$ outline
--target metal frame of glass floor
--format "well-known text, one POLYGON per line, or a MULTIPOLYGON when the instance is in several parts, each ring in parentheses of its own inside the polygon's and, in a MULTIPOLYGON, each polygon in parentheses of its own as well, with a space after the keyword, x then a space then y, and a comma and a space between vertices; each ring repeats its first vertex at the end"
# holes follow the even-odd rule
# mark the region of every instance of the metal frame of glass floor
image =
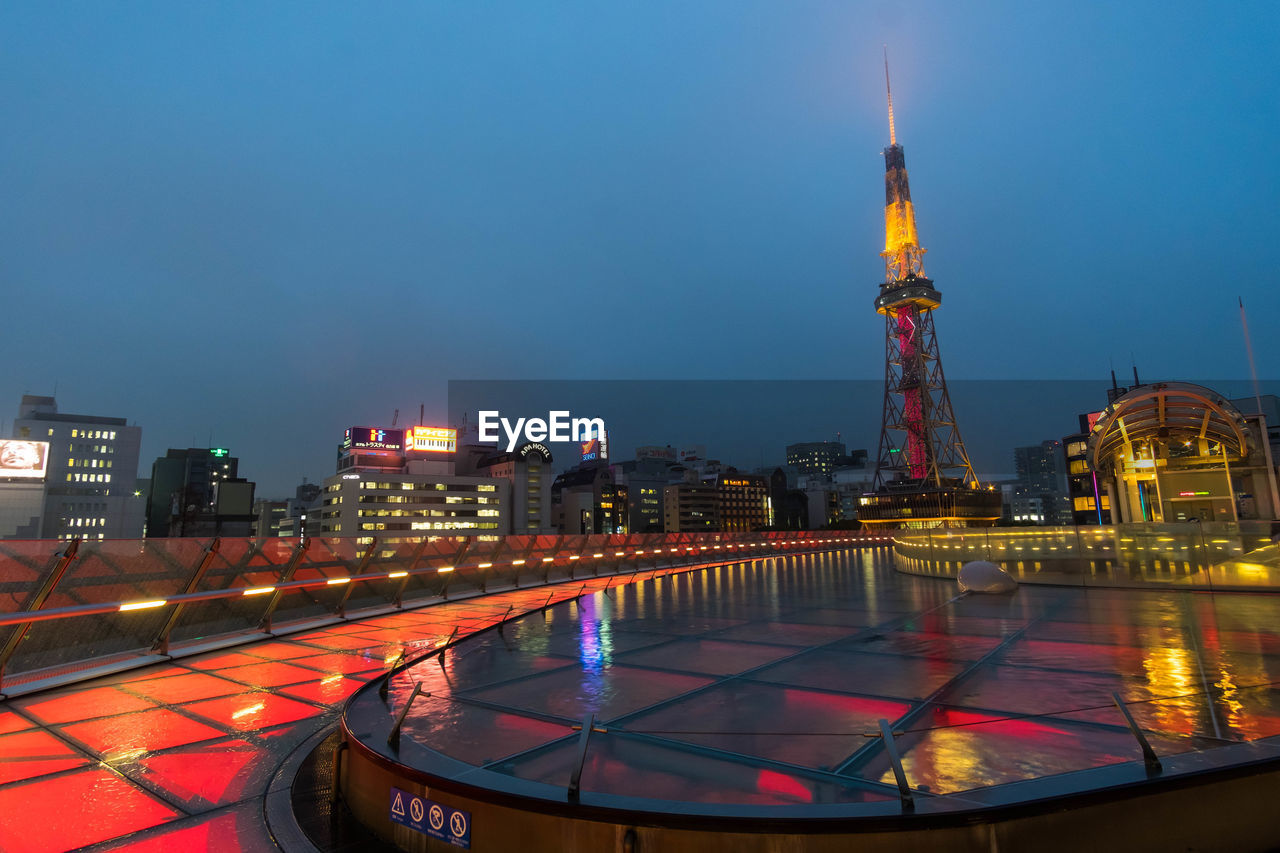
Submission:
POLYGON ((661 578, 564 603, 410 664, 355 694, 345 711, 347 799, 364 822, 408 849, 434 849, 411 828, 386 823, 392 786, 476 812, 470 829, 474 849, 503 849, 523 813, 623 826, 635 823, 695 832, 716 829, 801 834, 838 829, 859 818, 883 829, 905 819, 961 824, 990 809, 1169 786, 1226 772, 1241 776, 1270 772, 1279 757, 1280 596, 1024 586, 1010 596, 961 596, 952 582, 897 574, 887 548, 727 566, 661 578), (880 720, 894 733, 888 746, 880 720))

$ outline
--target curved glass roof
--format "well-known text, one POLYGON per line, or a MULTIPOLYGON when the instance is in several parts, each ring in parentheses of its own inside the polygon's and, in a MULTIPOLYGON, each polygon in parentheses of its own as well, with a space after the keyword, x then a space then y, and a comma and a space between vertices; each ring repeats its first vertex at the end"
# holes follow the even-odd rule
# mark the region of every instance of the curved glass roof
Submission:
POLYGON ((581 803, 675 813, 770 815, 774 810, 898 810, 898 791, 876 721, 888 720, 915 797, 960 808, 1015 795, 992 794, 1007 785, 1126 764, 1142 767, 1140 747, 1111 698, 1118 693, 1160 756, 1201 752, 1280 733, 1280 599, 1269 596, 1024 586, 1008 596, 959 596, 953 582, 898 574, 886 548, 721 567, 664 577, 561 604, 464 641, 442 656, 424 659, 393 675, 385 701, 373 684, 352 699, 345 717, 351 734, 383 756, 437 778, 561 803, 582 753, 577 725, 592 714, 596 724, 581 764, 581 803), (398 747, 385 746, 391 722, 418 683, 422 691, 409 710, 398 747))

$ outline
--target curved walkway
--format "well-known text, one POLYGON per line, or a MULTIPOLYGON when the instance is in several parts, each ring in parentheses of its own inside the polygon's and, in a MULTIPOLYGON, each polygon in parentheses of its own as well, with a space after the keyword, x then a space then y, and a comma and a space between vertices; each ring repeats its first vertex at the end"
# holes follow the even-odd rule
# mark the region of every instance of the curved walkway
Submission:
MULTIPOLYGON (((456 629, 460 637, 495 624, 504 618, 578 596, 584 584, 579 583, 504 592, 349 622, 156 665, 69 687, 0 702, 0 849, 9 853, 81 850, 173 851, 177 850, 262 851, 280 848, 264 817, 264 801, 275 785, 287 789, 290 779, 276 780, 278 770, 304 742, 335 723, 344 700, 361 684, 391 667, 407 646, 410 657, 444 642, 456 629)), ((617 577, 585 581, 587 592, 618 583, 617 577)))

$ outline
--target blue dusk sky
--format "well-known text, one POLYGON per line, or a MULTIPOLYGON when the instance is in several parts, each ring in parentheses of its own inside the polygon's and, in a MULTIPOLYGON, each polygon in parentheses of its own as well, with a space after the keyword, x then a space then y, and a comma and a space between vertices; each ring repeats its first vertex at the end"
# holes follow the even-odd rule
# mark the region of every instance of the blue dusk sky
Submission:
MULTIPOLYGON (((56 394, 62 411, 125 417, 143 426, 143 477, 166 447, 229 445, 264 497, 330 474, 343 427, 367 423, 446 418, 449 379, 877 379, 883 375, 884 325, 871 306, 882 272, 885 115, 882 45, 888 45, 897 118, 929 273, 945 297, 936 324, 951 379, 1099 379, 1136 361, 1144 378, 1248 377, 1236 297, 1246 302, 1260 375, 1277 376, 1280 245, 1280 99, 1276 95, 1280 8, 1273 2, 858 3, 847 0, 644 2, 189 3, 9 2, 0 6, 0 280, 8 309, 1 346, 0 415, 7 433, 22 393, 56 394)), ((983 412, 957 412, 966 432, 981 431, 983 412)), ((1062 435, 1074 429, 1075 410, 1062 412, 1062 435)))

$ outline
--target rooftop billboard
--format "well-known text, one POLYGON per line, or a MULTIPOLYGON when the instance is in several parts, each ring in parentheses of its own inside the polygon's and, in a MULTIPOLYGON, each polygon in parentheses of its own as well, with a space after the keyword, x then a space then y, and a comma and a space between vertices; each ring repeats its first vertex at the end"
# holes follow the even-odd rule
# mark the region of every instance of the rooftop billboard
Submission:
POLYGON ((19 439, 0 440, 0 477, 32 479, 43 479, 46 475, 50 446, 48 442, 19 439))

